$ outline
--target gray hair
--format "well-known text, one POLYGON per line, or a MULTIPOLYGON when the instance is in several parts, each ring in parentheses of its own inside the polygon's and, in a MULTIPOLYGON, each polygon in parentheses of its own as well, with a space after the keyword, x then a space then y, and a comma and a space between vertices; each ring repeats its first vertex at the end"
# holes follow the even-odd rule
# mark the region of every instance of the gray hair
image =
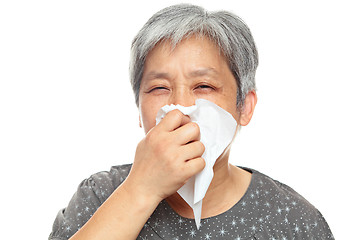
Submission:
POLYGON ((201 7, 187 4, 181 4, 172 6, 159 11, 150 18, 136 36, 132 43, 130 61, 130 79, 135 96, 136 104, 139 107, 139 96, 140 86, 147 54, 160 42, 166 40, 170 40, 174 47, 183 39, 193 35, 205 36, 209 39, 215 42, 226 58, 230 69, 237 83, 237 104, 242 105, 248 92, 255 90, 255 74, 258 63, 258 54, 251 32, 247 26, 239 17, 232 13, 225 11, 209 12, 201 7))

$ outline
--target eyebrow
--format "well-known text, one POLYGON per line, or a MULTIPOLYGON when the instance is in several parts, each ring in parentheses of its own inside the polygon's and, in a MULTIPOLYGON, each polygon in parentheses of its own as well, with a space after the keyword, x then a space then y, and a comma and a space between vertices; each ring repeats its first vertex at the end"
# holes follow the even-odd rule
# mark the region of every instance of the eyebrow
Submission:
POLYGON ((169 74, 165 72, 161 72, 151 71, 151 72, 145 75, 145 79, 147 80, 162 79, 170 79, 170 75, 169 74))
POLYGON ((199 77, 208 75, 212 76, 210 75, 218 75, 218 72, 213 68, 201 68, 196 70, 195 70, 191 72, 190 71, 190 76, 193 77, 199 77))
MULTIPOLYGON (((208 76, 217 75, 218 75, 218 73, 215 69, 210 67, 211 68, 201 68, 190 72, 189 75, 189 76, 194 78, 196 77, 200 77, 208 75, 208 76)), ((146 80, 163 79, 169 79, 171 78, 170 74, 165 72, 160 72, 152 71, 147 74, 146 74, 145 78, 146 80)))

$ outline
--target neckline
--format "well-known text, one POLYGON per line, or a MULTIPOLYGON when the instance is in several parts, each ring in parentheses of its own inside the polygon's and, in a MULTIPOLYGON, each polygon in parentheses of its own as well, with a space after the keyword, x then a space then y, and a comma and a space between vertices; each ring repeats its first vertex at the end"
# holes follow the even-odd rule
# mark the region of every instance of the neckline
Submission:
MULTIPOLYGON (((251 173, 252 174, 251 176, 250 183, 246 190, 244 194, 232 207, 225 211, 216 215, 209 217, 205 218, 201 218, 201 221, 213 219, 214 218, 215 219, 227 213, 236 207, 247 199, 250 191, 255 188, 256 181, 255 181, 257 177, 257 171, 256 171, 252 169, 240 166, 236 166, 242 169, 251 173)), ((173 214, 177 217, 187 220, 194 220, 194 218, 190 218, 184 217, 180 215, 169 205, 165 199, 161 202, 168 208, 169 208, 172 213, 173 214)))

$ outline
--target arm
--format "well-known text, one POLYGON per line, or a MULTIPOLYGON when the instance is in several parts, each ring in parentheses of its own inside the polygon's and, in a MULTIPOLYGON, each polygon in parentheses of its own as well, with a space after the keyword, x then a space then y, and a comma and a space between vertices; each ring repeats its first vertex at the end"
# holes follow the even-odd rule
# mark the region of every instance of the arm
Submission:
POLYGON ((157 198, 149 196, 145 196, 140 193, 136 192, 136 188, 132 188, 130 181, 125 180, 113 193, 99 208, 92 217, 74 236, 70 238, 71 240, 82 239, 92 240, 93 239, 136 239, 143 226, 146 222, 161 200, 157 198))
POLYGON ((134 164, 128 177, 98 209, 90 219, 70 240, 88 239, 86 240, 99 239, 136 239, 139 233, 147 220, 151 215, 161 200, 176 192, 189 178, 199 172, 204 168, 205 164, 204 160, 200 157, 204 151, 204 146, 199 142, 200 134, 198 126, 193 123, 178 110, 174 110, 166 115, 159 125, 155 126, 138 145, 135 156, 134 164))

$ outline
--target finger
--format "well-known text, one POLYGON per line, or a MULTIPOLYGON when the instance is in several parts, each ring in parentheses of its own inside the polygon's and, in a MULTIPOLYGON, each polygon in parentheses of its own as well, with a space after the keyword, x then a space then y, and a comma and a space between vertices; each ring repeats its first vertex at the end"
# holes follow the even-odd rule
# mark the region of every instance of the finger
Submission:
POLYGON ((187 162, 185 166, 185 171, 187 176, 185 177, 189 178, 195 175, 204 169, 206 164, 204 159, 200 157, 198 158, 192 159, 188 161, 187 162))
POLYGON ((189 117, 189 116, 184 115, 180 110, 176 109, 167 113, 158 125, 159 127, 160 128, 166 131, 170 131, 169 132, 174 130, 185 124, 189 123, 191 121, 189 117))
POLYGON ((193 141, 199 141, 200 139, 200 129, 197 123, 193 122, 190 122, 178 128, 174 131, 173 132, 174 138, 176 142, 182 145, 186 144, 193 141))
POLYGON ((202 156, 205 150, 205 146, 199 141, 195 141, 188 144, 182 146, 179 150, 182 156, 185 161, 189 161, 189 160, 197 158, 202 156))

